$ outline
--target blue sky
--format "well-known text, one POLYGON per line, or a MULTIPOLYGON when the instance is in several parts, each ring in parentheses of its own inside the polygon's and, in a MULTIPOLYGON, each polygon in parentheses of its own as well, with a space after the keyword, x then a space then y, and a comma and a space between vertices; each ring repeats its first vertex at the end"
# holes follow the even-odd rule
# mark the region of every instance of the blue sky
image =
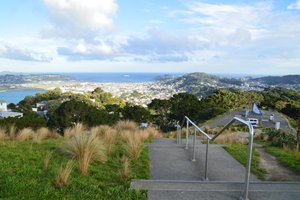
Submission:
POLYGON ((270 74, 279 75, 300 73, 300 0, 270 0, 266 1, 246 0, 163 0, 25 0, 2 0, 0 10, 0 71, 35 72, 194 72, 249 74, 270 74))

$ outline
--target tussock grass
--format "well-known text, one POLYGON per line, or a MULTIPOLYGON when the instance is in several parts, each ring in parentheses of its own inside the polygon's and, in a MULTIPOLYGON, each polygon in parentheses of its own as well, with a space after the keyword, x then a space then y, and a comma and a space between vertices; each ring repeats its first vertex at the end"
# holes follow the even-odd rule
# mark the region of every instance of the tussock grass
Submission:
POLYGON ((118 132, 123 131, 130 131, 134 132, 139 130, 138 124, 132 121, 126 120, 125 121, 121 121, 117 122, 117 123, 114 127, 118 132))
POLYGON ((38 143, 36 144, 41 144, 44 139, 48 138, 50 134, 49 133, 49 129, 47 128, 43 128, 45 127, 41 128, 36 131, 36 133, 33 138, 33 142, 38 143))
POLYGON ((14 140, 16 137, 17 130, 15 125, 11 125, 9 128, 8 135, 9 133, 9 138, 12 140, 14 140))
POLYGON ((155 128, 153 127, 149 127, 145 129, 146 131, 147 133, 148 131, 149 137, 156 138, 161 138, 162 136, 162 134, 155 128))
POLYGON ((296 151, 295 150, 295 154, 296 160, 300 161, 300 152, 296 151))
POLYGON ((79 170, 82 175, 86 175, 88 174, 88 170, 89 164, 93 161, 97 160, 103 163, 107 161, 107 157, 105 149, 106 149, 104 144, 102 140, 100 138, 96 137, 91 134, 87 132, 86 132, 82 134, 78 134, 66 141, 62 147, 61 146, 61 151, 66 154, 79 161, 79 170))
POLYGON ((82 134, 85 130, 85 128, 83 124, 81 123, 77 123, 74 127, 65 129, 64 132, 64 138, 67 139, 68 139, 77 135, 82 134))
POLYGON ((110 155, 112 154, 113 150, 118 138, 117 139, 117 134, 116 130, 112 129, 108 129, 104 134, 104 137, 103 137, 105 145, 107 146, 107 154, 110 155))
POLYGON ((2 128, 0 128, 0 142, 1 142, 5 141, 6 137, 6 130, 2 128))
POLYGON ((44 158, 43 165, 44 170, 47 171, 49 166, 49 163, 52 157, 52 152, 49 151, 49 153, 48 151, 44 158))
POLYGON ((49 132, 49 136, 47 137, 54 139, 58 139, 62 137, 60 134, 55 131, 54 132, 53 130, 49 132))
POLYGON ((69 160, 64 168, 63 167, 63 166, 60 167, 58 171, 54 181, 54 185, 56 188, 60 188, 68 185, 68 181, 73 168, 73 161, 71 160, 69 160))
POLYGON ((34 135, 34 133, 32 129, 28 128, 25 128, 20 131, 19 132, 16 137, 15 139, 20 142, 33 139, 34 135))
POLYGON ((110 126, 106 125, 102 125, 98 126, 91 128, 91 134, 94 136, 100 137, 104 137, 105 133, 111 131, 112 129, 110 126))
POLYGON ((121 159, 122 167, 122 168, 119 172, 120 179, 123 181, 125 181, 129 178, 130 174, 130 161, 128 157, 123 156, 121 159))
POLYGON ((235 134, 224 134, 226 135, 221 135, 217 137, 214 141, 215 143, 220 144, 239 144, 237 143, 243 144, 245 143, 244 139, 235 134))
POLYGON ((143 141, 140 132, 137 131, 133 132, 126 131, 122 133, 125 141, 124 146, 124 148, 130 158, 134 160, 138 159, 143 148, 143 141))

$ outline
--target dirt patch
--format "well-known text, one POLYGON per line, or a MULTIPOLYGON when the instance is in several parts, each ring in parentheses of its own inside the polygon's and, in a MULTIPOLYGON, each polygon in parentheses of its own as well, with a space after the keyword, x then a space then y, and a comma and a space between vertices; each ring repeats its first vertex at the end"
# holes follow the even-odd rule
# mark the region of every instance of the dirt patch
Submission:
POLYGON ((276 158, 276 157, 266 152, 263 146, 263 145, 258 144, 254 144, 254 146, 259 153, 260 155, 260 163, 261 167, 265 169, 267 172, 267 174, 265 180, 270 181, 300 181, 300 176, 289 169, 281 165, 276 158))

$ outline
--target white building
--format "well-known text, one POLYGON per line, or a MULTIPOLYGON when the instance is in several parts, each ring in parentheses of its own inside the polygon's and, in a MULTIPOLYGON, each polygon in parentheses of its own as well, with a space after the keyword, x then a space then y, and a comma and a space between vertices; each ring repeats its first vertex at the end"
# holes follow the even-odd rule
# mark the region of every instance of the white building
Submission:
POLYGON ((2 119, 10 117, 19 117, 17 118, 23 117, 23 113, 17 112, 8 111, 7 107, 7 103, 3 101, 0 101, 0 119, 2 119))
POLYGON ((0 111, 7 111, 7 103, 4 101, 0 101, 0 111))

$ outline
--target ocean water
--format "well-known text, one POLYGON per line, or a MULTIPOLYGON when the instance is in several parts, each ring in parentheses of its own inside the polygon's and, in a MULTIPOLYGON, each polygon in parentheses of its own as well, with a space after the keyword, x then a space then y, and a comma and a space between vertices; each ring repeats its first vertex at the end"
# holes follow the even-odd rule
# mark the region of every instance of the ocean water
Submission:
POLYGON ((17 103, 24 99, 27 96, 34 96, 36 93, 45 92, 45 90, 41 90, 27 89, 29 90, 25 89, 27 90, 14 90, 0 91, 0 101, 4 101, 8 103, 6 104, 12 103, 16 104, 17 103))
POLYGON ((133 73, 119 72, 117 73, 56 73, 68 76, 69 76, 75 80, 77 81, 88 82, 93 82, 106 83, 110 82, 119 83, 134 83, 147 82, 151 82, 155 81, 155 78, 166 75, 179 76, 184 74, 182 73, 133 73))

